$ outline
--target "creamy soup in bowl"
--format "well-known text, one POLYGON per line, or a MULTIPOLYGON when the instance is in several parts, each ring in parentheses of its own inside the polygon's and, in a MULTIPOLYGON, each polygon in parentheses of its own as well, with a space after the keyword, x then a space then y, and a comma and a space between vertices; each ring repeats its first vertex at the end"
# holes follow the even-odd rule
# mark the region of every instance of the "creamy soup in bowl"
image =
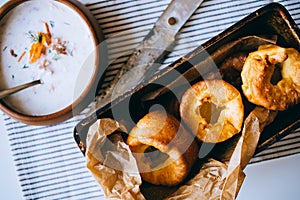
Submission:
POLYGON ((90 15, 86 14, 87 11, 84 6, 75 1, 33 0, 18 1, 14 4, 10 2, 1 10, 0 27, 0 89, 10 88, 28 82, 35 80, 41 80, 42 84, 31 87, 7 97, 1 101, 1 108, 9 114, 21 121, 30 124, 50 124, 59 122, 71 116, 72 109, 83 100, 86 104, 85 96, 89 94, 95 83, 98 79, 98 69, 99 59, 97 46, 101 41, 101 34, 96 22, 90 15))

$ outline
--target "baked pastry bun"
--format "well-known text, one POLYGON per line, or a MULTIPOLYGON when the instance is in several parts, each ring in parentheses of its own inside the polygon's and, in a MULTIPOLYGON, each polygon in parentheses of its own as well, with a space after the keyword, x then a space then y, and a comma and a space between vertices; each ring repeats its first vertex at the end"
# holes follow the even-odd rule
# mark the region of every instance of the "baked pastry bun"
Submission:
POLYGON ((244 108, 241 96, 238 90, 230 84, 222 80, 210 80, 206 81, 201 81, 193 85, 183 94, 181 103, 180 104, 180 113, 181 117, 185 123, 197 137, 201 141, 209 143, 215 143, 222 142, 230 138, 234 135, 240 132, 242 126, 244 114, 244 108))
POLYGON ((144 116, 131 131, 128 136, 127 143, 132 151, 137 163, 142 179, 150 183, 157 185, 173 186, 182 182, 187 176, 193 164, 197 158, 199 149, 198 145, 193 135, 188 132, 181 126, 179 121, 174 117, 162 111, 153 111, 144 116))
POLYGON ((249 101, 257 105, 259 105, 271 110, 284 110, 300 101, 300 54, 295 48, 285 48, 271 44, 269 45, 261 45, 258 50, 250 53, 246 60, 241 73, 242 82, 243 82, 242 86, 243 92, 249 101), (280 68, 280 75, 281 79, 277 83, 272 83, 271 82, 275 68, 280 68))

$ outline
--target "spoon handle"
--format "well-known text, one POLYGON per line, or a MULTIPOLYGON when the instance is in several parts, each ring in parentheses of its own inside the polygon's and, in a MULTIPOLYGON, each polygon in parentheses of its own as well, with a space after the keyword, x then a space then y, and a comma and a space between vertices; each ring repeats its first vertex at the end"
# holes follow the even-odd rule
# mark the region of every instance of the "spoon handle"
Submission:
POLYGON ((35 85, 40 84, 41 84, 41 80, 36 80, 34 81, 20 85, 12 88, 6 89, 0 91, 0 99, 4 98, 9 95, 10 95, 19 91, 35 85))

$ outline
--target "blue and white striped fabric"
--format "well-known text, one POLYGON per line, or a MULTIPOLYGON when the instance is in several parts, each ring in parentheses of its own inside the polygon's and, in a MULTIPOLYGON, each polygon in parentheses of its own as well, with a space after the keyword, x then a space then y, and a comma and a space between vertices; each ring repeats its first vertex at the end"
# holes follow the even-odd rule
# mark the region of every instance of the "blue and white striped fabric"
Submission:
MULTIPOLYGON (((25 199, 105 199, 100 188, 85 166, 85 159, 75 143, 73 136, 73 129, 77 122, 85 116, 83 111, 83 114, 75 118, 54 126, 44 126, 40 127, 24 125, 3 114, 1 116, 8 134, 10 145, 23 193, 25 199)), ((141 41, 151 28, 171 0, 134 0, 136 1, 126 0, 105 1, 103 0, 82 0, 95 16, 103 30, 104 35, 108 42, 109 47, 110 59, 115 61, 107 74, 106 82, 110 81, 112 76, 120 66, 126 60, 137 43, 141 41)), ((201 6, 186 24, 181 31, 178 40, 178 44, 163 64, 167 65, 184 55, 257 9, 271 2, 272 1, 254 0, 217 0, 205 0, 201 6)), ((300 152, 300 130, 297 130, 286 137, 282 140, 252 159, 253 162, 294 154, 300 152)), ((281 0, 277 1, 286 7, 298 25, 300 25, 300 4, 298 0, 281 0)))

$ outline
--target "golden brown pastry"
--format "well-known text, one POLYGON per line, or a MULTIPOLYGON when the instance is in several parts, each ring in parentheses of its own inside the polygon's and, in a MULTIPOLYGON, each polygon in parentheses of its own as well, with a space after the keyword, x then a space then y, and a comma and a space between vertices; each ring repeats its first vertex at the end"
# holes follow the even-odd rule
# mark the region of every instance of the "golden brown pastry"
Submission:
POLYGON ((230 84, 222 80, 210 80, 208 81, 201 81, 193 85, 184 94, 180 106, 180 115, 183 120, 200 141, 211 143, 216 143, 224 141, 230 138, 234 135, 240 132, 242 126, 244 114, 244 108, 241 96, 238 90, 230 84))
POLYGON ((298 103, 300 98, 300 55, 298 51, 292 48, 285 48, 274 45, 263 45, 259 47, 257 51, 250 53, 246 60, 241 73, 242 81, 243 83, 242 88, 245 95, 249 101, 257 105, 259 105, 271 110, 285 110, 290 106, 298 103), (281 79, 276 83, 270 83, 276 66, 281 69, 281 79))
POLYGON ((144 116, 131 131, 127 140, 127 143, 132 151, 134 156, 136 159, 142 179, 153 184, 171 186, 179 184, 185 179, 189 172, 198 155, 199 148, 192 134, 189 133, 181 126, 179 121, 174 117, 162 111, 153 111, 144 116))

